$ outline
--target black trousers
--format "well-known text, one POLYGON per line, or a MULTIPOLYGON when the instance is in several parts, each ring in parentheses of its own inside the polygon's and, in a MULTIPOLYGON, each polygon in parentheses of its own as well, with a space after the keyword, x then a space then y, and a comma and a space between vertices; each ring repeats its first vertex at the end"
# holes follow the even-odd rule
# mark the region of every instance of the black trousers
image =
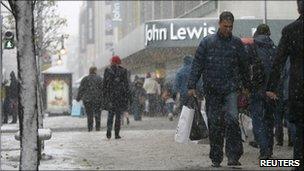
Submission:
POLYGON ((86 111, 87 117, 87 121, 88 131, 92 131, 93 129, 93 125, 94 119, 95 117, 95 126, 96 130, 100 130, 101 113, 101 111, 100 104, 96 102, 84 102, 84 106, 86 111))
POLYGON ((113 121, 115 115, 115 127, 114 125, 115 134, 117 134, 118 136, 121 126, 121 119, 122 111, 110 111, 108 112, 107 125, 107 131, 111 132, 109 131, 111 131, 113 126, 113 121))

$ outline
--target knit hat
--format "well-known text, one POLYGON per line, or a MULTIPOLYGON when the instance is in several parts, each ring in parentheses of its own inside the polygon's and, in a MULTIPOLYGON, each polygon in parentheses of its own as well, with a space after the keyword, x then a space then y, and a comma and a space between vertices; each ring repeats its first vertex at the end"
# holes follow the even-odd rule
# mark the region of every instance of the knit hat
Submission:
POLYGON ((121 64, 121 60, 119 56, 113 56, 111 59, 111 64, 117 64, 117 65, 121 64))
POLYGON ((264 24, 260 24, 257 28, 256 33, 255 31, 255 35, 266 35, 270 36, 271 33, 268 25, 264 24))

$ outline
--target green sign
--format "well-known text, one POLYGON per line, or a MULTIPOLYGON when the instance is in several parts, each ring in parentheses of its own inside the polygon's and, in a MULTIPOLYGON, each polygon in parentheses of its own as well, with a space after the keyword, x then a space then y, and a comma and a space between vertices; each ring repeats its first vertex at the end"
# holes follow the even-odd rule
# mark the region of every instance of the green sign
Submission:
POLYGON ((5 40, 4 45, 4 49, 13 49, 15 46, 14 41, 12 40, 5 40))

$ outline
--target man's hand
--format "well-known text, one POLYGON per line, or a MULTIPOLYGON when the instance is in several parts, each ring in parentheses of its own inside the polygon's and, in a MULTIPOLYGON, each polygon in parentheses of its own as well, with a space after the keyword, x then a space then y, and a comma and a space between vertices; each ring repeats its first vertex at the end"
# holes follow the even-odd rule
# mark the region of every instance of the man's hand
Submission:
POLYGON ((269 91, 266 91, 266 95, 271 99, 273 100, 277 100, 278 99, 277 95, 273 92, 269 91))
POLYGON ((197 97, 196 90, 194 89, 189 89, 188 92, 188 96, 190 96, 197 97))

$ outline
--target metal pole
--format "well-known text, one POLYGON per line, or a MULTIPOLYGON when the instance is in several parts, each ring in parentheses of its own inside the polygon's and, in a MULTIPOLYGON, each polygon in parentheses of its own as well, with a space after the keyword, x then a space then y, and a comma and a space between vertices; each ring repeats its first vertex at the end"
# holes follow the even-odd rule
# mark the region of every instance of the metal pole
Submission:
POLYGON ((264 1, 263 5, 264 3, 264 16, 263 23, 266 24, 267 24, 267 1, 265 0, 264 1))
MULTIPOLYGON (((2 116, 3 112, 2 108, 3 104, 2 101, 3 96, 2 85, 2 76, 3 78, 2 73, 3 69, 2 60, 2 51, 3 53, 2 44, 2 28, 3 18, 1 12, 1 4, 0 7, 0 47, 1 45, 0 50, 1 48, 0 55, 0 89, 1 93, 0 104, 0 158, 1 156, 2 149, 1 146, 2 142, 1 144, 2 139, 1 136, 2 136, 1 132, 2 122, 2 116)), ((2 170, 1 165, 1 158, 0 161, 0 170, 2 170)), ((1 0, 0 0, 0 4, 1 2, 1 0)))

